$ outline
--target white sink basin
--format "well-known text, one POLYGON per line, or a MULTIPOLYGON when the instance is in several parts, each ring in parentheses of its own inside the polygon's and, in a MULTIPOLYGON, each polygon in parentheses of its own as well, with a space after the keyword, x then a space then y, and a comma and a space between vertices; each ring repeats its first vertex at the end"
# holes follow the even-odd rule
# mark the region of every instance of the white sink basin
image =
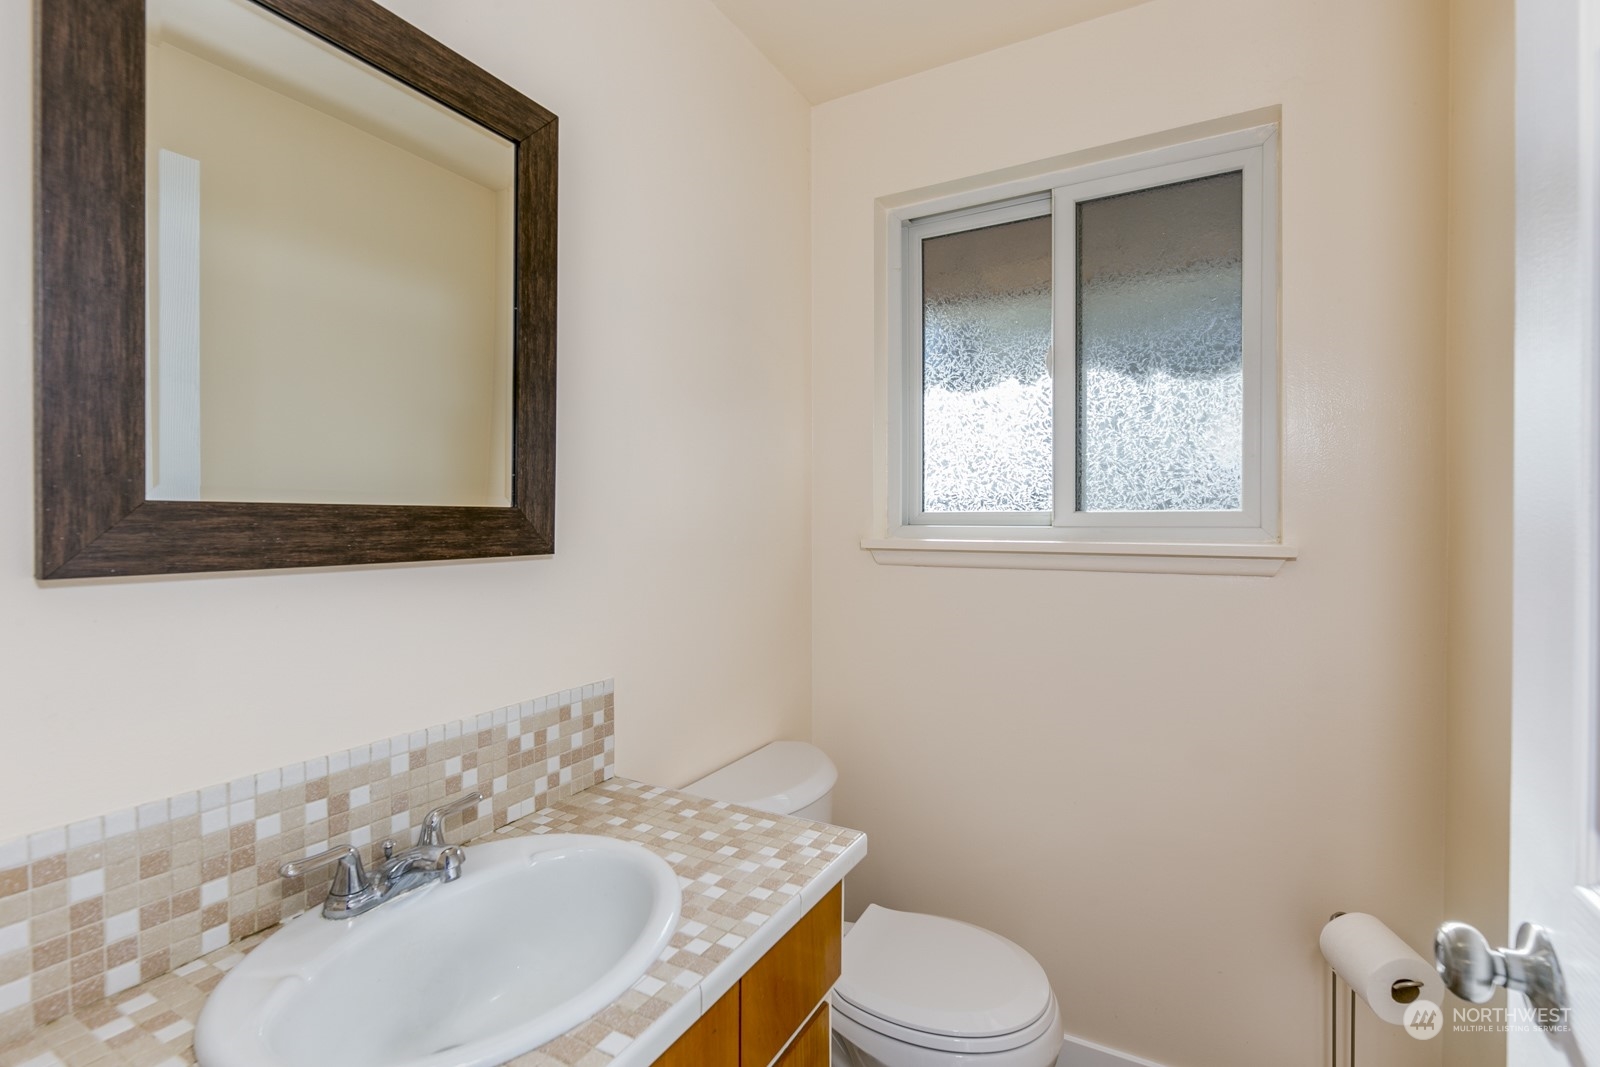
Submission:
POLYGON ((664 859, 640 846, 597 836, 551 835, 509 839, 468 847, 460 879, 414 890, 354 919, 328 921, 315 909, 289 922, 229 972, 208 999, 198 1022, 195 1045, 203 1067, 490 1067, 554 1039, 608 1005, 639 979, 666 946, 677 924, 681 901, 678 879, 664 859))

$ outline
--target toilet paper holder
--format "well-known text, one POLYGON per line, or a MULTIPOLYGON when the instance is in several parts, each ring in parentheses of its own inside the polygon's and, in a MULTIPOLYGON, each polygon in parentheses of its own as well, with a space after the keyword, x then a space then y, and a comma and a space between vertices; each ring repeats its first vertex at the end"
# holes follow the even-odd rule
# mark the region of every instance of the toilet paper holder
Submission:
MULTIPOLYGON (((1339 1067, 1338 1054, 1338 975, 1330 966, 1330 1067, 1339 1067)), ((1392 983, 1390 993, 1393 1000, 1400 1004, 1410 1004, 1419 999, 1424 988, 1423 983, 1410 979, 1399 979, 1392 983)), ((1349 993, 1348 1026, 1348 1052, 1347 1067, 1355 1067, 1355 1038, 1356 992, 1352 988, 1349 993)), ((1330 916, 1329 922, 1347 913, 1338 910, 1330 916)))
POLYGON ((1396 1002, 1402 1004, 1409 1004, 1414 1002, 1419 998, 1424 987, 1423 983, 1410 979, 1400 979, 1391 984, 1391 998, 1396 1002))

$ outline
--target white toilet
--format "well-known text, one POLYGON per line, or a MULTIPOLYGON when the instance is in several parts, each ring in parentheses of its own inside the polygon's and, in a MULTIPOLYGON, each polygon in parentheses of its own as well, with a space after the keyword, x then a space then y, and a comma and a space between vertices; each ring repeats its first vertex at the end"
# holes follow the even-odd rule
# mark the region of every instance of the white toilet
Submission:
MULTIPOLYGON (((854 1067, 956 1067, 980 1062, 985 1067, 1053 1067, 1064 1042, 1059 1007, 1043 969, 1026 951, 1010 941, 980 927, 940 917, 897 911, 870 905, 855 924, 845 924, 842 975, 832 995, 833 1062, 854 1067)), ((776 741, 684 788, 686 792, 774 813, 831 822, 831 793, 838 773, 824 752, 805 742, 776 741)))

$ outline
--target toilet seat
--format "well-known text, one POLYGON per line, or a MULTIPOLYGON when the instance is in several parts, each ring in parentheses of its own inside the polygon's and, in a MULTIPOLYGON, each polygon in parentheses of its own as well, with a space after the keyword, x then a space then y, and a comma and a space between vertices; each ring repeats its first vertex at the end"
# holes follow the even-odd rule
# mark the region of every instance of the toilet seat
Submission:
POLYGON ((900 1044, 957 1056, 985 1055, 993 1058, 984 1062, 999 1065, 1005 1063, 1002 1054, 1027 1049, 1038 1042, 1045 1041, 1049 1047, 1048 1062, 1053 1064, 1061 1043, 1061 1023, 1058 1005, 1053 995, 1043 1013, 1029 1027, 1010 1033, 981 1038, 955 1037, 915 1030, 897 1025, 863 1010, 846 1001, 835 992, 831 999, 834 1011, 833 1027, 857 1043, 870 1046, 870 1040, 863 1040, 862 1031, 889 1046, 900 1044))
POLYGON ((1059 1012, 1045 972, 1025 950, 989 930, 941 917, 896 911, 870 905, 844 941, 842 976, 834 991, 834 1008, 848 1020, 893 1040, 941 1052, 989 1055, 1018 1048, 1060 1029, 1059 1012))

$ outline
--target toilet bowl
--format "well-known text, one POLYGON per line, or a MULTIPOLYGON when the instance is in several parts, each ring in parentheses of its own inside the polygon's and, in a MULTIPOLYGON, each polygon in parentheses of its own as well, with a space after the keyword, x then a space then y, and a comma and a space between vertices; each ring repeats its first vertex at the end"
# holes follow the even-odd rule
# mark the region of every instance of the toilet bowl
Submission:
MULTIPOLYGON (((834 1064, 852 1067, 1052 1067, 1064 1041, 1059 1006, 1042 968, 1023 948, 991 931, 951 919, 870 905, 855 924, 845 924, 841 978, 830 995, 834 1064)), ((775 742, 684 788, 685 792, 773 813, 829 821, 836 770, 826 754, 804 742, 775 742)))

